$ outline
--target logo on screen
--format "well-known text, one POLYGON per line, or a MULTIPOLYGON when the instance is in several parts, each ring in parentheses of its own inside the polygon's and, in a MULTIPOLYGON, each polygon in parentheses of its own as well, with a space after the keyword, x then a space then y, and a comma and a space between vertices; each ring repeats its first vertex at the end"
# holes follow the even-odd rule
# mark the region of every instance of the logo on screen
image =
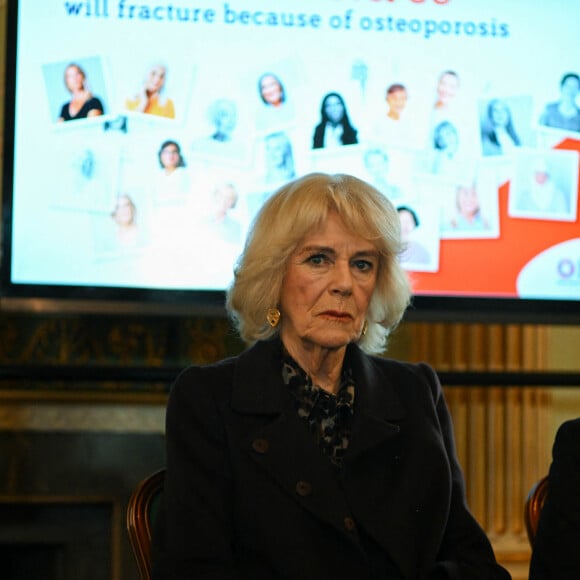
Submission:
POLYGON ((557 271, 560 278, 566 280, 570 280, 574 278, 580 278, 580 259, 575 261, 569 258, 564 258, 559 260, 557 264, 557 271))

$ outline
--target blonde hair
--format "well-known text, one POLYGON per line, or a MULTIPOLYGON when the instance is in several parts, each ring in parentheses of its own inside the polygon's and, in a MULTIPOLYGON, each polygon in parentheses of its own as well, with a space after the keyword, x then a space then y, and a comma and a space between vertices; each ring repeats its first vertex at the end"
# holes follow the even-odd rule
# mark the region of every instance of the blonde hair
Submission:
POLYGON ((82 79, 82 87, 84 91, 87 91, 87 93, 90 93, 88 86, 86 73, 84 69, 78 64, 74 62, 71 62, 65 67, 63 76, 64 78, 65 87, 70 91, 68 87, 67 78, 67 74, 68 70, 72 68, 76 69, 79 74, 81 75, 82 79))
POLYGON ((370 353, 384 352, 388 336, 401 319, 410 300, 410 285, 406 274, 398 262, 398 256, 401 251, 400 222, 396 209, 378 190, 360 179, 344 174, 329 175, 321 173, 312 173, 290 182, 279 189, 268 199, 256 217, 235 270, 233 282, 227 293, 226 307, 242 339, 248 344, 270 338, 278 332, 266 322, 266 311, 278 305, 288 260, 302 239, 310 232, 324 223, 330 211, 336 211, 348 229, 373 243, 379 251, 379 263, 376 286, 367 313, 368 331, 357 341, 362 349, 370 353))

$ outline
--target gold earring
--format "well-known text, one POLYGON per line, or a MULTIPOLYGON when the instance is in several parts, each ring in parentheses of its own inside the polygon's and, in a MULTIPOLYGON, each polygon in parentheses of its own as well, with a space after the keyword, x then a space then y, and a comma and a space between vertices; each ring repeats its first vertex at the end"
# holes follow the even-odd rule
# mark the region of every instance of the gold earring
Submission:
POLYGON ((278 325, 281 315, 281 311, 277 308, 271 308, 267 310, 266 319, 269 324, 272 328, 274 328, 278 325))
POLYGON ((366 334, 368 329, 368 323, 366 319, 365 319, 363 323, 362 329, 361 332, 361 336, 363 336, 363 338, 366 334))

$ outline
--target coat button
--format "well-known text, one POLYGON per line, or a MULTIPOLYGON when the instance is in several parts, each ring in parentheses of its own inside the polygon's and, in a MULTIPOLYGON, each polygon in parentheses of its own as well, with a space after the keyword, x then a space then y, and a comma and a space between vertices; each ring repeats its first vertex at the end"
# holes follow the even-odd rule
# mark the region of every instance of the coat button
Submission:
POLYGON ((312 488, 311 484, 305 481, 298 481, 295 488, 296 492, 299 496, 305 497, 311 494, 312 492, 312 488))
POLYGON ((343 521, 344 526, 347 531, 352 532, 356 531, 356 524, 353 518, 349 516, 346 516, 343 521))
POLYGON ((252 447, 254 451, 258 453, 263 454, 267 453, 269 449, 269 444, 268 440, 260 438, 259 438, 252 440, 252 447))

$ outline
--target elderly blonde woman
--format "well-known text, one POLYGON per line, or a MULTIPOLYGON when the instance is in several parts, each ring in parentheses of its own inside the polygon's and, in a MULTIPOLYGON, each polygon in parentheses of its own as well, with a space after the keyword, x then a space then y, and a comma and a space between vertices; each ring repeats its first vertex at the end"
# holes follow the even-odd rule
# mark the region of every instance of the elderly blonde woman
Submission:
POLYGON ((137 94, 133 97, 126 100, 126 109, 132 111, 169 118, 175 118, 175 108, 172 99, 165 96, 164 91, 167 74, 167 67, 162 64, 155 64, 150 67, 147 72, 144 81, 137 94))
POLYGON ((248 238, 227 297, 227 307, 249 349, 238 356, 212 365, 190 367, 181 374, 172 388, 167 413, 167 467, 164 502, 157 520, 153 541, 154 579, 226 578, 315 580, 332 579, 506 579, 510 577, 496 562, 488 540, 466 507, 463 478, 455 454, 450 418, 437 377, 429 366, 400 363, 376 355, 384 350, 387 337, 400 320, 409 302, 409 283, 397 260, 401 249, 398 213, 380 192, 358 179, 344 175, 309 174, 282 187, 264 205, 248 238))

